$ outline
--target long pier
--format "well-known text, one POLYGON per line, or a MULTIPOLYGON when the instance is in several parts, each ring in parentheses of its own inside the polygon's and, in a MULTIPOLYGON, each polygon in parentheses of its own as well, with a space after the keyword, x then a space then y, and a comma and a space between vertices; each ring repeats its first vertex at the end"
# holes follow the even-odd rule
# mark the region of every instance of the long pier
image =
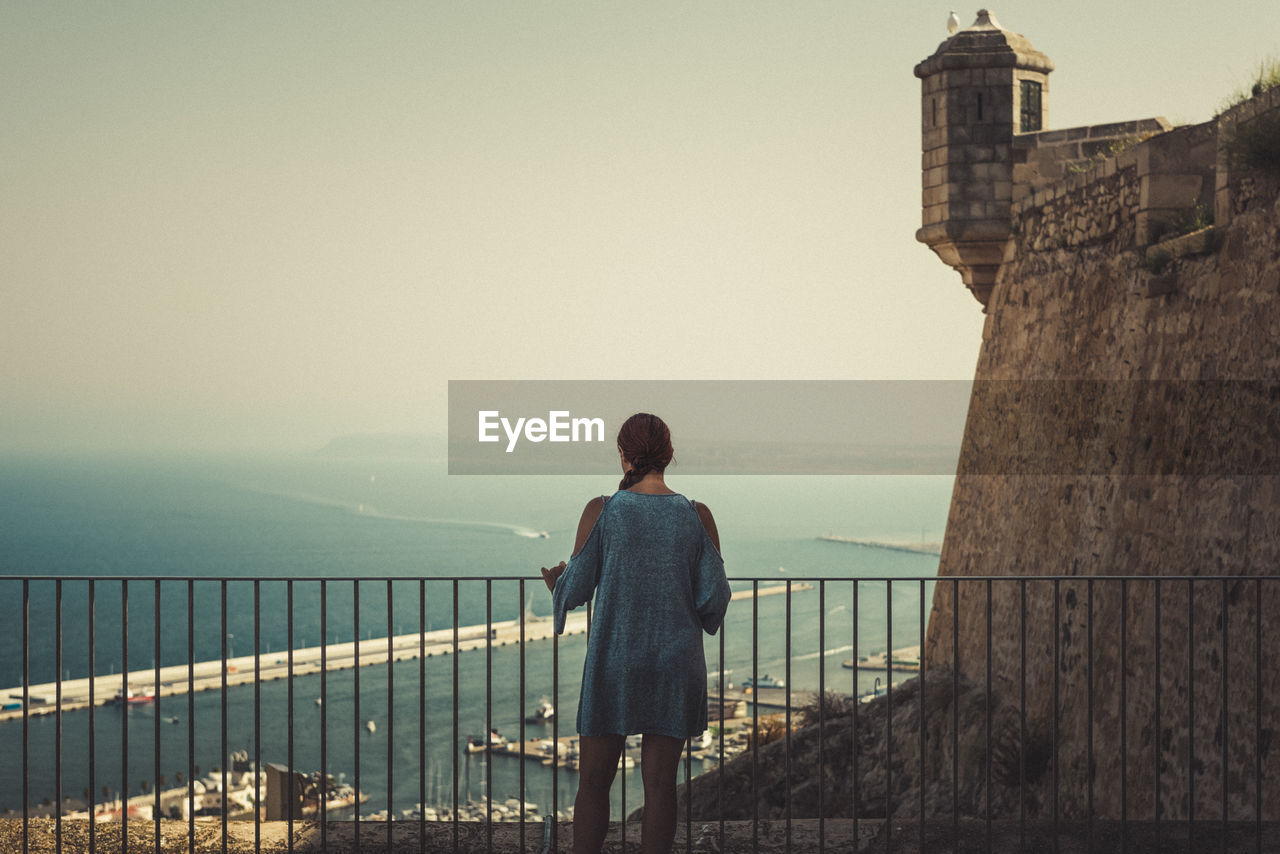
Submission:
MULTIPOLYGON (((120 691, 161 697, 222 688, 224 664, 222 658, 195 663, 189 670, 187 663, 160 667, 158 680, 154 668, 129 671, 127 678, 118 673, 62 680, 60 710, 68 712, 90 707, 90 682, 92 681, 92 704, 100 706, 117 703, 120 691)), ((259 654, 255 673, 255 655, 249 654, 225 659, 225 674, 227 687, 321 673, 322 648, 325 671, 330 672, 356 667, 355 641, 348 642, 294 649, 291 669, 288 653, 279 651, 259 654)), ((368 666, 397 661, 452 654, 455 648, 453 627, 426 632, 360 640, 358 666, 368 666)), ((458 628, 457 652, 520 644, 521 622, 515 619, 458 628)), ((28 685, 27 716, 53 715, 59 708, 57 682, 28 685)), ((525 643, 549 640, 555 633, 551 616, 525 617, 523 630, 525 643)), ((564 635, 585 634, 588 622, 585 608, 568 613, 564 635)), ((0 705, 22 702, 22 685, 0 690, 0 705)), ((786 584, 772 584, 759 588, 759 597, 786 593, 786 584)), ((22 718, 22 707, 0 710, 0 722, 22 718)), ((754 591, 749 589, 732 593, 732 600, 751 599, 754 591)), ((813 589, 811 585, 794 581, 791 586, 792 593, 813 589)))
POLYGON ((942 543, 900 543, 858 539, 828 534, 817 537, 818 540, 823 541, 898 551, 910 553, 940 556, 942 547, 942 543))

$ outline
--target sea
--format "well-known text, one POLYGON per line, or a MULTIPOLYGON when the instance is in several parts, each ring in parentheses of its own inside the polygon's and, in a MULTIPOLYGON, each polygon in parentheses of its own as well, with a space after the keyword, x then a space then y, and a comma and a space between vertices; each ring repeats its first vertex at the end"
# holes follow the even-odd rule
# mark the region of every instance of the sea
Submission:
MULTIPOLYGON (((201 661, 260 652, 264 659, 282 657, 290 642, 303 648, 320 644, 322 582, 325 637, 331 643, 460 626, 549 614, 551 601, 538 569, 568 558, 578 517, 587 499, 617 489, 613 476, 450 476, 443 460, 293 456, 0 458, 0 692, 22 684, 25 666, 30 684, 88 675, 91 643, 96 674, 154 667, 158 639, 161 665, 201 661)), ((576 775, 512 757, 466 754, 461 744, 490 726, 514 739, 522 717, 546 699, 557 705, 560 735, 573 735, 585 641, 582 635, 525 645, 507 646, 361 668, 349 669, 327 674, 322 713, 319 675, 296 676, 290 705, 287 679, 164 698, 126 708, 114 705, 85 710, 62 714, 60 768, 55 716, 31 717, 24 740, 21 720, 0 722, 0 815, 28 804, 53 801, 60 773, 62 795, 81 802, 176 785, 183 775, 223 768, 234 751, 307 771, 320 770, 323 713, 325 771, 370 795, 360 814, 450 803, 471 799, 520 797, 546 812, 572 804, 576 775)), ((704 638, 710 687, 737 682, 756 671, 809 690, 874 691, 886 675, 862 671, 857 686, 842 661, 862 655, 919 644, 931 596, 938 555, 823 540, 824 535, 878 542, 940 542, 954 479, 940 476, 681 476, 677 466, 666 473, 669 486, 708 505, 716 516, 728 575, 735 591, 792 581, 793 593, 733 602, 720 635, 704 638)), ((643 802, 638 767, 613 787, 615 818, 643 802)), ((693 761, 680 777, 714 769, 712 762, 693 761)), ((550 737, 550 728, 529 724, 526 738, 550 737)))

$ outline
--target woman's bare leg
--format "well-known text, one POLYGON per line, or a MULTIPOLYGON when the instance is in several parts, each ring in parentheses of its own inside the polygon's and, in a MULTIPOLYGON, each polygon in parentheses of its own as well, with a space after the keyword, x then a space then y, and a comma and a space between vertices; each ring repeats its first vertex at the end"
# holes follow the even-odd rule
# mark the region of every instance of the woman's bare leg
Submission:
POLYGON ((642 744, 641 768, 644 785, 644 807, 642 827, 642 854, 670 854, 676 828, 676 775, 684 745, 684 740, 662 735, 644 734, 642 744))
POLYGON ((610 808, 609 794, 625 741, 622 735, 580 736, 579 775, 579 787, 575 802, 573 842, 573 854, 599 854, 608 829, 610 808))

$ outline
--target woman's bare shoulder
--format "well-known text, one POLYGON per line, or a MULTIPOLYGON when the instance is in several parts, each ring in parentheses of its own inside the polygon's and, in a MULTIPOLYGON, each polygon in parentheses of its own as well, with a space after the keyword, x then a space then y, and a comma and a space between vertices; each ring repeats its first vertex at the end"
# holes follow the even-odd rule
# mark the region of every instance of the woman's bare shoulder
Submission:
POLYGON ((605 505, 605 499, 601 496, 597 496, 588 501, 582 512, 577 529, 572 555, 576 556, 580 552, 596 523, 605 505))
POLYGON ((694 506, 703 526, 706 530, 717 550, 720 551, 720 543, 717 529, 713 514, 706 504, 699 502, 695 502, 694 506))

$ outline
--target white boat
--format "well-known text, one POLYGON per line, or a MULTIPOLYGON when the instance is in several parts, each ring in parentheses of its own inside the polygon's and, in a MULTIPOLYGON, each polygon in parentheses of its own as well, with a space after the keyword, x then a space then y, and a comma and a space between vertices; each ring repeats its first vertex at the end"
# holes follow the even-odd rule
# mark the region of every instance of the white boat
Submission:
POLYGON ((555 708, 549 701, 544 699, 540 704, 533 714, 526 717, 526 723, 537 724, 545 724, 550 723, 555 716, 555 708))
POLYGON ((372 720, 367 720, 365 726, 366 730, 371 733, 376 732, 376 723, 372 720))
POLYGON ((786 685, 785 681, 772 678, 767 672, 757 680, 754 680, 749 676, 741 682, 743 687, 778 688, 784 688, 786 685))

